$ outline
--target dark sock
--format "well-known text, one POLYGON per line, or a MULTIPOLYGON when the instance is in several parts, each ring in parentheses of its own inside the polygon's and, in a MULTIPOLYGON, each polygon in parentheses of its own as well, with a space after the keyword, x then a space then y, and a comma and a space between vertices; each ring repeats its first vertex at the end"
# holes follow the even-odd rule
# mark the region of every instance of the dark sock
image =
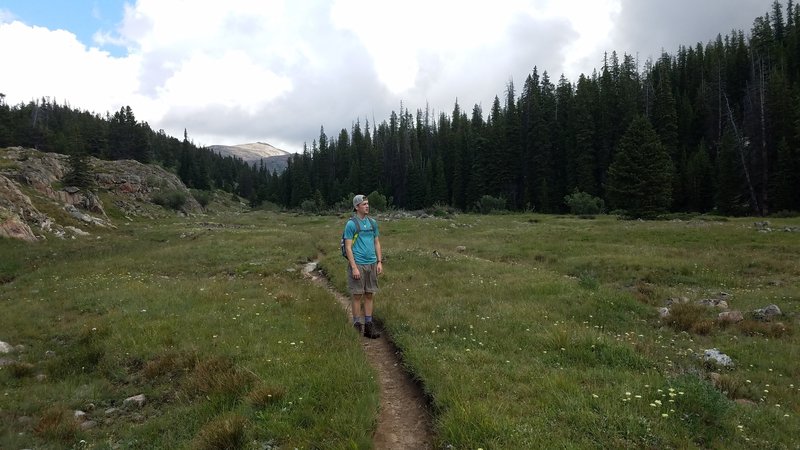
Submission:
POLYGON ((365 316, 365 322, 367 323, 371 323, 372 321, 372 316, 365 316))

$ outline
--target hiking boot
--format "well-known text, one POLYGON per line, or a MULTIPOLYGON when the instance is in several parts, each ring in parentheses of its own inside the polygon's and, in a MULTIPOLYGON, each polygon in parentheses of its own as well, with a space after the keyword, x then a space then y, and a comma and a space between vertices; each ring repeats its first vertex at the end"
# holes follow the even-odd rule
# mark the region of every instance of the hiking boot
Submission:
POLYGON ((363 327, 362 323, 358 322, 355 322, 353 325, 358 334, 361 335, 363 334, 363 327))
POLYGON ((369 322, 365 324, 364 329, 364 336, 371 339, 376 339, 380 337, 380 333, 374 323, 375 322, 369 322))

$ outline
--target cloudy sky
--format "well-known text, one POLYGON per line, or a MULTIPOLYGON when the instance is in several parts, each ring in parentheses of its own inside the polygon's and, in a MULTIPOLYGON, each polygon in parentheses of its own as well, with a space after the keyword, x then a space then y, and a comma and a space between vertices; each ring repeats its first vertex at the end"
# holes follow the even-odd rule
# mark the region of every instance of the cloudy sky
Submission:
POLYGON ((382 122, 402 104, 413 111, 429 106, 436 113, 451 113, 456 100, 468 111, 477 103, 487 112, 496 94, 501 97, 511 79, 519 89, 534 67, 547 72, 555 83, 562 74, 571 82, 601 66, 604 51, 637 55, 642 63, 649 57, 657 58, 663 50, 673 54, 679 46, 707 42, 736 28, 748 34, 754 19, 770 11, 772 0, 409 0, 399 1, 369 0, 1 0, 0 5, 0 91, 12 105, 47 96, 77 108, 103 114, 129 104, 138 119, 181 139, 185 128, 196 145, 266 142, 288 151, 298 151, 318 137, 321 125, 331 137, 357 120, 382 122))

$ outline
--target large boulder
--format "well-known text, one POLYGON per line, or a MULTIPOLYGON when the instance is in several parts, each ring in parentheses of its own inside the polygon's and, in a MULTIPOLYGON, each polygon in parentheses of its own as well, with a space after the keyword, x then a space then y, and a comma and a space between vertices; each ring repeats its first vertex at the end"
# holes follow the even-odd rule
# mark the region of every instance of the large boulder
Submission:
POLYGON ((61 207, 69 215, 86 224, 104 227, 114 227, 106 213, 105 208, 96 191, 109 193, 115 206, 120 208, 125 215, 150 217, 170 213, 151 202, 155 194, 179 192, 186 200, 179 212, 183 214, 202 213, 202 208, 177 176, 157 165, 145 164, 133 160, 107 161, 89 157, 88 161, 94 177, 95 189, 85 189, 74 186, 61 186, 61 182, 69 171, 69 156, 55 153, 48 153, 17 147, 0 149, 0 236, 29 240, 40 230, 61 237, 70 231, 36 208, 30 197, 23 192, 23 186, 40 206, 42 201, 52 201, 61 207))

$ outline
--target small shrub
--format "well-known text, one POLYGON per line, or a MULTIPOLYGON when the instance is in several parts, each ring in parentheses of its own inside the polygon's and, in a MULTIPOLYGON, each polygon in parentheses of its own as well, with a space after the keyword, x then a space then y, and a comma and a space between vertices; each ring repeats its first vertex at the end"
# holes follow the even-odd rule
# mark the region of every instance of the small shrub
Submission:
POLYGON ((319 212, 319 208, 317 204, 314 200, 308 199, 302 202, 300 206, 301 211, 308 214, 316 214, 319 212))
POLYGON ((264 201, 259 205, 257 209, 259 210, 271 212, 281 212, 283 208, 279 205, 275 203, 268 201, 264 201))
POLYGON ((175 210, 181 209, 185 204, 187 200, 186 194, 178 190, 174 190, 159 191, 152 194, 151 201, 156 204, 165 207, 175 210))
POLYGON ((382 194, 377 191, 374 191, 368 195, 368 198, 371 214, 374 209, 375 212, 387 210, 388 204, 386 196, 382 194))
POLYGON ((449 217, 456 214, 457 210, 449 205, 436 203, 431 207, 425 209, 425 212, 435 217, 449 217))
POLYGON ((506 209, 506 199, 501 197, 500 198, 496 198, 489 195, 483 195, 476 203, 476 210, 482 214, 490 214, 494 212, 503 211, 506 209))
POLYGON ((354 209, 352 204, 352 200, 355 194, 351 192, 334 204, 334 209, 337 211, 347 211, 352 213, 354 209))
POLYGON ((572 194, 565 196, 564 200, 572 214, 582 216, 590 217, 601 213, 604 208, 604 203, 602 199, 593 196, 587 193, 581 192, 576 187, 572 194))
POLYGON ((211 450, 220 449, 236 449, 243 448, 246 442, 245 433, 247 421, 243 416, 236 414, 229 414, 214 419, 204 425, 199 431, 192 444, 192 448, 203 450, 207 449, 211 450))
POLYGON ((201 207, 206 208, 211 200, 211 192, 197 189, 192 189, 191 193, 195 200, 199 203, 201 207))

